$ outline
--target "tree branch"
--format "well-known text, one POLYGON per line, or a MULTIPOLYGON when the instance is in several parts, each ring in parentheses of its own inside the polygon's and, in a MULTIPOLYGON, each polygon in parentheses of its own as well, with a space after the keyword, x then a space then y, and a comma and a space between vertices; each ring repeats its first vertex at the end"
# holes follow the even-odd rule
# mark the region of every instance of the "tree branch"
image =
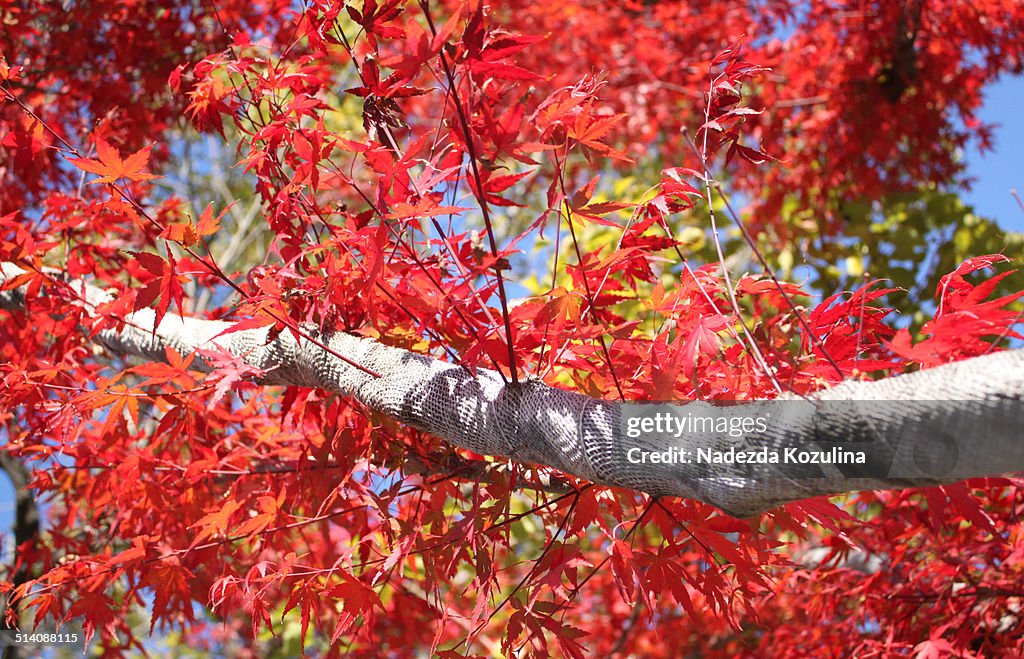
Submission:
MULTIPOLYGON (((271 339, 269 327, 223 334, 233 323, 167 314, 154 332, 154 311, 145 308, 127 318, 123 329, 101 331, 95 339, 115 353, 163 361, 166 347, 185 355, 202 350, 225 350, 264 372, 261 384, 314 387, 346 395, 398 421, 475 452, 550 467, 597 483, 643 491, 651 495, 696 498, 740 517, 755 514, 785 502, 822 494, 931 485, 1024 470, 1021 411, 1024 398, 1024 350, 1006 351, 875 382, 847 382, 803 399, 752 402, 727 407, 729 416, 773 419, 767 427, 737 438, 721 432, 653 432, 634 438, 622 431, 626 418, 637 413, 637 405, 600 400, 549 386, 534 378, 507 385, 498 372, 479 368, 474 377, 459 366, 342 332, 321 333, 306 327, 314 341, 283 332, 271 339), (631 448, 650 452, 707 450, 721 452, 739 447, 786 450, 855 443, 888 450, 889 468, 846 468, 834 465, 714 465, 672 462, 635 464, 629 457, 631 448), (953 450, 953 468, 928 466, 946 459, 953 450)), ((723 407, 697 400, 680 408, 693 415, 722 415, 723 407)), ((22 289, 0 291, 0 306, 19 307, 25 303, 22 289)), ((102 290, 75 282, 90 306, 105 298, 102 290)), ((24 271, 16 265, 1 263, 0 284, 24 271)), ((197 357, 197 368, 210 367, 197 357)))

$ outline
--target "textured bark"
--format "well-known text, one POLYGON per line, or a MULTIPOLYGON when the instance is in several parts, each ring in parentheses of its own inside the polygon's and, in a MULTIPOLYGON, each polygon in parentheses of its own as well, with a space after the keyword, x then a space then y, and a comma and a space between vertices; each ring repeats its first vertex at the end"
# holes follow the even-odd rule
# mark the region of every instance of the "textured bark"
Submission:
MULTIPOLYGON (((781 449, 861 440, 890 441, 893 447, 912 446, 917 459, 950 444, 932 440, 952 438, 961 458, 955 471, 938 477, 925 471, 852 477, 834 467, 812 465, 783 469, 716 471, 690 464, 631 464, 626 451, 641 444, 646 450, 710 447, 723 450, 736 443, 728 437, 709 433, 679 437, 648 435, 639 440, 624 436, 620 428, 624 405, 554 388, 532 378, 510 386, 494 371, 479 369, 474 377, 461 367, 346 333, 319 334, 305 327, 310 338, 297 338, 287 331, 268 341, 269 327, 220 335, 233 323, 166 315, 154 333, 154 311, 146 309, 131 315, 122 331, 105 330, 95 338, 114 353, 162 361, 168 346, 185 355, 198 350, 227 350, 267 373, 261 382, 268 385, 316 387, 346 395, 398 421, 478 453, 551 467, 599 483, 643 491, 653 495, 697 498, 738 516, 755 514, 784 502, 812 496, 866 489, 903 488, 1024 470, 1024 444, 1021 427, 1024 392, 1024 350, 1006 351, 876 382, 848 382, 803 399, 794 399, 779 423, 744 438, 746 445, 781 449), (834 401, 860 401, 855 404, 833 405, 834 401)), ((756 401, 733 407, 732 413, 758 417, 780 403, 756 401)), ((18 306, 24 303, 20 290, 0 292, 0 305, 18 306)), ((91 305, 104 296, 101 290, 75 283, 91 305)), ((0 282, 21 272, 16 266, 0 263, 0 282)), ((685 408, 698 412, 715 412, 710 403, 692 402, 685 408)))

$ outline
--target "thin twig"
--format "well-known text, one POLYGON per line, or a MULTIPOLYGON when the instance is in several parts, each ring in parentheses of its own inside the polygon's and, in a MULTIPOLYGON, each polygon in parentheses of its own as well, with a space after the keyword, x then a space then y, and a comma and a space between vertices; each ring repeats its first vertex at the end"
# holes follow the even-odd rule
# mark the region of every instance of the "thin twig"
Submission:
MULTIPOLYGON (((481 210, 492 255, 495 260, 494 269, 502 311, 511 376, 513 385, 518 385, 518 377, 513 336, 504 281, 499 262, 499 253, 488 206, 483 189, 483 183, 478 166, 478 159, 470 125, 458 93, 456 81, 443 49, 438 55, 449 86, 449 90, 464 136, 464 140, 476 186, 476 196, 481 210)), ((429 0, 421 0, 419 3, 432 34, 436 36, 437 32, 429 8, 429 0)))

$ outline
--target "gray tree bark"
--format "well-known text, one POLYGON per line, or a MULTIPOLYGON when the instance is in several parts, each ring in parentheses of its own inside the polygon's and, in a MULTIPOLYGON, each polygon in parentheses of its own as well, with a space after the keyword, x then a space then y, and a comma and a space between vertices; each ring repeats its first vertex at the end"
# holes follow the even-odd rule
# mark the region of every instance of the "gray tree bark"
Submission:
MULTIPOLYGON (((789 501, 822 494, 931 485, 1024 470, 1024 438, 1021 415, 1024 398, 1024 350, 1006 351, 874 382, 847 382, 808 397, 777 401, 752 401, 724 409, 705 402, 689 402, 675 409, 693 416, 771 418, 766 428, 735 437, 721 431, 644 433, 636 438, 623 431, 626 418, 644 412, 627 403, 610 402, 552 387, 532 378, 511 386, 495 371, 479 368, 474 376, 459 366, 343 332, 320 334, 306 327, 307 339, 285 331, 270 339, 270 327, 222 334, 234 323, 166 315, 153 332, 155 312, 147 308, 129 316, 123 329, 102 331, 95 339, 113 353, 163 361, 168 346, 185 356, 199 350, 225 350, 264 372, 263 385, 316 387, 348 396, 389 417, 474 452, 549 467, 598 483, 638 490, 656 496, 697 498, 737 516, 753 515, 789 501), (631 455, 705 450, 718 454, 737 448, 747 451, 765 448, 780 454, 789 449, 800 451, 835 446, 867 447, 872 458, 881 449, 884 459, 866 467, 829 464, 713 465, 690 462, 636 463, 631 455)), ((103 291, 81 282, 72 282, 90 308, 105 296, 103 291)), ((0 306, 19 307, 24 304, 23 290, 0 291, 0 306)), ((23 271, 18 266, 0 263, 0 285, 23 271)), ((200 357, 196 367, 210 369, 200 357)))

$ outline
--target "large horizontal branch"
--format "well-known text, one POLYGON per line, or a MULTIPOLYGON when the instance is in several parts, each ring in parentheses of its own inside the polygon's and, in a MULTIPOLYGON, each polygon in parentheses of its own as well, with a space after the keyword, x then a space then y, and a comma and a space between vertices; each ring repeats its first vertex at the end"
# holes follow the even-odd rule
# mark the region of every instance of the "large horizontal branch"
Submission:
MULTIPOLYGON (((1004 351, 915 373, 869 382, 849 382, 793 402, 780 416, 777 402, 755 401, 731 407, 728 415, 755 418, 776 415, 768 426, 745 434, 740 443, 745 448, 765 447, 780 451, 867 440, 912 447, 915 461, 928 463, 933 451, 960 450, 958 468, 948 473, 874 474, 860 476, 832 465, 802 465, 790 468, 709 467, 705 464, 634 462, 637 451, 726 451, 737 446, 736 438, 720 432, 648 433, 638 439, 623 432, 624 415, 634 415, 637 408, 551 387, 534 378, 508 385, 497 372, 479 368, 474 376, 459 366, 343 332, 322 334, 304 327, 309 339, 286 331, 270 339, 270 327, 222 334, 234 323, 166 315, 154 332, 154 311, 145 309, 131 315, 121 331, 103 331, 95 338, 114 353, 163 361, 168 346, 185 355, 200 350, 226 350, 266 373, 261 382, 268 385, 315 387, 352 397, 373 410, 477 453, 550 467, 597 483, 639 490, 653 495, 696 498, 738 516, 752 515, 789 501, 822 494, 933 485, 974 476, 992 476, 1024 470, 1024 442, 1021 413, 1024 396, 1024 350, 1004 351)), ((17 307, 24 304, 22 290, 0 292, 0 306, 17 307)), ((74 284, 90 305, 103 298, 103 292, 80 282, 74 284)), ((721 412, 710 403, 691 402, 683 408, 699 416, 721 412)), ((15 265, 0 263, 0 284, 23 271, 15 265)))

